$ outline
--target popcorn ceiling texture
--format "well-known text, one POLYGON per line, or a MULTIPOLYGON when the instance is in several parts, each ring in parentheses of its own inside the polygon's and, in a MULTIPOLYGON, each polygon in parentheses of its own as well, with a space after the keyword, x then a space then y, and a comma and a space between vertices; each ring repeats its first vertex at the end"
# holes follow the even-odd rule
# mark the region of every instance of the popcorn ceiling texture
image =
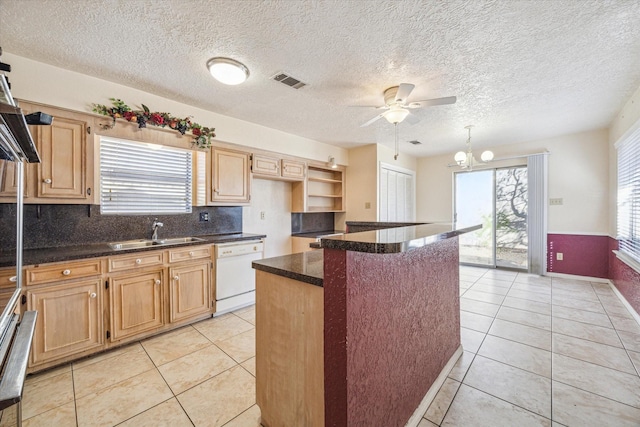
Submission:
MULTIPOLYGON (((376 110, 348 106, 383 104, 382 90, 406 81, 417 85, 409 100, 457 95, 458 103, 417 111, 423 121, 415 126, 400 124, 401 151, 417 155, 453 152, 465 147, 465 124, 475 124, 473 145, 477 148, 538 139, 607 127, 640 83, 640 2, 625 0, 549 1, 509 0, 438 1, 434 0, 325 1, 147 0, 108 2, 101 0, 52 0, 22 1, 0 0, 0 40, 6 52, 116 82, 201 108, 331 144, 348 146, 377 142, 393 148, 393 127, 383 119, 364 129, 358 126, 375 115, 376 110), (238 87, 225 87, 211 79, 204 63, 213 56, 228 56, 244 62, 252 72, 248 82, 238 87), (282 70, 310 85, 297 91, 268 79, 282 70), (424 142, 419 148, 403 142, 412 138, 424 142)), ((107 99, 85 99, 87 105, 107 99)), ((124 100, 132 105, 145 100, 124 100)))

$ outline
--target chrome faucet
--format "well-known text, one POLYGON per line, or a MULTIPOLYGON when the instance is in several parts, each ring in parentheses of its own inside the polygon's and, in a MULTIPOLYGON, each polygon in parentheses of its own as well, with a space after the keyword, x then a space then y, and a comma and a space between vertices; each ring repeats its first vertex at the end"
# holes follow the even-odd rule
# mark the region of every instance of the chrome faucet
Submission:
POLYGON ((159 227, 163 227, 163 223, 157 221, 157 218, 155 218, 152 226, 153 232, 152 237, 152 241, 157 241, 158 239, 158 229, 159 227))

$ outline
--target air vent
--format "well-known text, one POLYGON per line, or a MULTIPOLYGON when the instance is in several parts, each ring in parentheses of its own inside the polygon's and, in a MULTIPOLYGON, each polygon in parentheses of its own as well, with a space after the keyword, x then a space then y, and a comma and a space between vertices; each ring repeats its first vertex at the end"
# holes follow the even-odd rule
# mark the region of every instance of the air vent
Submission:
POLYGON ((286 85, 295 89, 299 89, 307 85, 304 83, 297 79, 291 76, 284 73, 278 73, 271 78, 274 80, 280 82, 286 85))
POLYGON ((422 143, 420 141, 416 140, 407 141, 411 144, 416 145, 421 145, 422 143))

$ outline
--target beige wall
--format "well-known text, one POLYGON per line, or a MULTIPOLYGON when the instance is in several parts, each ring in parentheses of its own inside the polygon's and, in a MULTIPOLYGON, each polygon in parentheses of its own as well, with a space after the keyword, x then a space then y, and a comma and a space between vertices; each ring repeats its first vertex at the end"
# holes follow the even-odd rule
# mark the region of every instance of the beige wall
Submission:
POLYGON ((216 140, 283 153, 310 159, 326 162, 329 156, 334 156, 338 163, 344 165, 348 164, 348 154, 347 150, 245 121, 236 119, 181 103, 120 84, 111 82, 38 62, 3 51, 3 61, 12 64, 11 79, 14 97, 83 112, 90 112, 92 103, 109 104, 109 98, 119 98, 131 106, 144 104, 156 111, 167 111, 176 116, 193 116, 193 120, 203 125, 216 128, 216 140))
POLYGON ((640 126, 640 86, 629 99, 613 121, 609 129, 609 167, 610 171, 609 178, 609 235, 615 238, 617 234, 616 228, 617 210, 617 153, 614 145, 628 132, 632 132, 640 126))
MULTIPOLYGON (((490 147, 496 158, 515 156, 549 151, 549 198, 563 198, 563 206, 549 206, 548 215, 548 232, 555 233, 607 235, 608 231, 609 213, 608 205, 609 191, 608 133, 606 129, 569 135, 543 140, 496 147, 490 147)), ((446 166, 453 162, 453 152, 448 155, 418 159, 417 182, 417 219, 432 222, 450 222, 452 217, 453 172, 457 169, 446 166)), ((491 163, 491 167, 510 166, 516 164, 526 164, 526 158, 504 162, 491 163)))
POLYGON ((252 179, 252 196, 251 205, 243 207, 243 232, 248 233, 267 234, 265 248, 265 258, 289 254, 291 250, 291 183, 287 182, 261 179, 252 179), (264 212, 265 220, 261 219, 261 212, 264 212))

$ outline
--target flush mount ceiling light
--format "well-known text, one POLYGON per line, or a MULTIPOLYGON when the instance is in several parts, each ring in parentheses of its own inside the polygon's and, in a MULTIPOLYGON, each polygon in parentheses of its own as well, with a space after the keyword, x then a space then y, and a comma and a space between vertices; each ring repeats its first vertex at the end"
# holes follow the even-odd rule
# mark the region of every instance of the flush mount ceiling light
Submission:
POLYGON ((223 84, 232 85, 237 85, 243 83, 249 76, 249 69, 243 64, 230 58, 220 57, 215 57, 207 60, 207 67, 214 78, 223 84))
MULTIPOLYGON (((464 127, 468 130, 468 138, 466 143, 466 147, 467 151, 460 151, 455 154, 454 159, 457 165, 462 169, 471 171, 473 168, 473 166, 480 163, 474 159, 471 148, 471 139, 470 135, 473 125, 469 125, 464 127)), ((486 150, 481 155, 481 161, 484 163, 490 162, 494 157, 493 152, 486 150)))

